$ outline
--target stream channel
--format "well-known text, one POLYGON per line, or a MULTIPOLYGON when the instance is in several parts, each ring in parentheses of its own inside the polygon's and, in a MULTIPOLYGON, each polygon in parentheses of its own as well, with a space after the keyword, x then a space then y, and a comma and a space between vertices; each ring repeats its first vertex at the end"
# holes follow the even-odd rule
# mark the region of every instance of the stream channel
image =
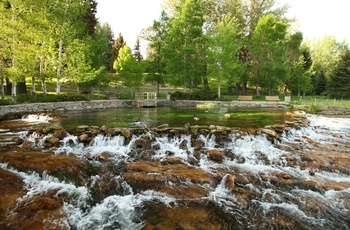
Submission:
POLYGON ((300 126, 286 122, 288 111, 217 107, 208 110, 197 108, 122 108, 105 110, 56 113, 62 118, 52 120, 43 114, 26 116, 21 119, 0 122, 0 171, 2 178, 0 182, 1 195, 0 228, 6 229, 131 229, 350 229, 350 117, 323 116, 300 113, 299 116, 308 119, 308 125, 300 126), (130 136, 103 131, 96 132, 86 131, 90 138, 88 142, 83 142, 74 130, 81 125, 126 128, 144 128, 151 131, 130 136), (169 127, 200 126, 215 126, 217 131, 177 132, 168 127, 167 132, 157 132, 152 129, 167 123, 169 127), (67 131, 54 146, 47 144, 49 139, 58 132, 38 132, 39 128, 50 126, 63 128, 67 131), (263 129, 273 130, 274 123, 284 127, 273 137, 263 129), (16 137, 23 141, 13 142, 16 137), (229 113, 231 117, 225 117, 224 113, 229 113), (228 132, 223 127, 231 127, 228 132), (68 175, 77 179, 69 179, 68 175), (194 115, 200 119, 194 120, 194 115))

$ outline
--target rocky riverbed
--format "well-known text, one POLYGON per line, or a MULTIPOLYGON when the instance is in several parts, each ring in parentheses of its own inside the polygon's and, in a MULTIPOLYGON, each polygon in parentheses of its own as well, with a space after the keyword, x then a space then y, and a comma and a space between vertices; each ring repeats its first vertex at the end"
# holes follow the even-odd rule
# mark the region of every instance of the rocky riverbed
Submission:
MULTIPOLYGON (((208 229, 316 229, 322 227, 330 229, 349 229, 350 217, 350 137, 348 133, 326 130, 317 125, 311 127, 309 118, 298 112, 290 112, 284 124, 276 124, 262 128, 240 130, 217 126, 196 126, 170 127, 166 124, 152 129, 133 129, 102 126, 80 126, 73 130, 47 125, 26 127, 28 132, 12 138, 11 144, 0 147, 0 228, 5 229, 208 229), (322 141, 321 135, 328 137, 327 141, 322 141), (324 202, 327 198, 332 203, 324 202)), ((11 130, 19 125, 9 122, 1 130, 11 130)))

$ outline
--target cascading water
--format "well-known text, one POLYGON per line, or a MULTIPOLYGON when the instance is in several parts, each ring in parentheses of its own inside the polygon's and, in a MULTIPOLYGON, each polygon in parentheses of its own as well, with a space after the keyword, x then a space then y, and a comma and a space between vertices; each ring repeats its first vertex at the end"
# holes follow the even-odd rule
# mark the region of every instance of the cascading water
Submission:
MULTIPOLYGON (((337 156, 327 158, 327 154, 334 147, 345 155, 350 154, 350 120, 346 118, 334 118, 309 115, 310 126, 296 129, 292 128, 282 135, 280 141, 271 142, 266 135, 242 135, 238 133, 230 134, 230 141, 223 144, 216 141, 215 135, 198 135, 197 140, 201 143, 200 150, 195 149, 191 135, 180 135, 173 137, 166 135, 158 135, 153 138, 151 147, 152 151, 144 152, 137 148, 137 142, 141 136, 132 136, 126 145, 124 136, 110 136, 98 135, 88 144, 82 144, 76 136, 69 135, 61 141, 60 146, 53 150, 56 155, 65 154, 84 159, 89 158, 91 164, 104 168, 104 162, 97 160, 101 154, 108 153, 108 164, 116 168, 114 172, 106 170, 104 175, 93 175, 84 186, 63 182, 52 176, 34 173, 30 174, 18 171, 5 164, 0 164, 0 168, 16 174, 23 179, 28 192, 17 201, 24 202, 32 196, 54 190, 56 196, 70 196, 64 202, 62 210, 66 217, 58 221, 60 226, 67 229, 167 229, 171 228, 184 229, 350 229, 350 169, 346 167, 349 163, 335 167, 337 156), (135 166, 126 165, 142 161, 150 162, 131 172, 135 178, 144 178, 148 184, 147 189, 137 188, 124 178, 124 172, 135 166), (95 188, 100 183, 107 183, 113 181, 115 190, 119 193, 102 195, 96 200, 95 188), (207 194, 194 197, 177 195, 168 191, 186 187, 189 193, 193 186, 207 194), (208 154, 209 149, 224 153, 221 161, 213 161, 208 154), (185 171, 177 172, 181 167, 196 170, 197 175, 187 175, 185 171), (182 210, 181 221, 171 214, 172 210, 182 210), (151 189, 151 182, 163 183, 156 190, 151 189), (210 218, 203 219, 204 213, 210 213, 210 218), (198 179, 202 175, 212 179, 198 179), (150 170, 141 175, 143 168, 150 170), (171 158, 179 163, 169 163, 171 158), (186 213, 185 208, 194 211, 186 213), (161 212, 167 213, 165 217, 161 212)), ((39 147, 44 147, 38 139, 42 138, 33 134, 26 139, 39 147)))

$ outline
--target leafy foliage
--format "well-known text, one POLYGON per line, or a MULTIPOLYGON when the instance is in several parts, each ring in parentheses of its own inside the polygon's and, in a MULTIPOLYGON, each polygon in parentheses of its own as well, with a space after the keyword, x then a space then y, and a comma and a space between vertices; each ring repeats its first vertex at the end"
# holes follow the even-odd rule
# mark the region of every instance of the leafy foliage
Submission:
POLYGON ((330 80, 329 84, 328 93, 331 98, 344 99, 350 99, 350 50, 348 49, 341 57, 340 61, 339 62, 336 66, 332 73, 330 75, 330 80))
POLYGON ((201 91, 197 90, 199 91, 194 91, 190 93, 185 93, 177 91, 172 94, 171 95, 171 100, 216 100, 217 98, 217 94, 214 92, 201 91))

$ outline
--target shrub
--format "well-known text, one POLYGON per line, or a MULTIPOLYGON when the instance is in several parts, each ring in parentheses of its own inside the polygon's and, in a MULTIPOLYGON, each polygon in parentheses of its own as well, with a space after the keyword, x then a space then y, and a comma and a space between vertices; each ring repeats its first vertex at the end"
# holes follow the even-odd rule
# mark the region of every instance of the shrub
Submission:
POLYGON ((171 100, 215 100, 217 99, 217 95, 215 92, 201 91, 195 91, 191 93, 184 93, 177 91, 171 95, 171 100))
POLYGON ((3 105, 9 105, 13 104, 12 101, 13 100, 7 99, 0 99, 0 106, 3 105))
POLYGON ((44 96, 41 94, 37 94, 36 98, 34 100, 31 95, 32 94, 19 94, 17 97, 17 103, 32 103, 49 102, 53 102, 72 101, 88 101, 89 99, 86 95, 70 93, 66 93, 58 95, 49 94, 45 96, 44 96))

